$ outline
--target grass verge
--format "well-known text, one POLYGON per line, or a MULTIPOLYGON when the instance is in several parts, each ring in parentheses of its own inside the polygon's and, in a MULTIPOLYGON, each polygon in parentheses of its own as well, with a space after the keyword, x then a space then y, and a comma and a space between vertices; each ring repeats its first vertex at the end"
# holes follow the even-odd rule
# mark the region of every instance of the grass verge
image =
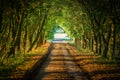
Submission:
POLYGON ((120 80, 120 66, 119 68, 120 64, 120 60, 111 60, 103 58, 100 56, 91 52, 79 52, 75 47, 68 45, 69 51, 70 53, 78 64, 83 71, 87 73, 91 80, 120 80))
POLYGON ((10 57, 9 59, 9 62, 6 62, 6 64, 0 64, 0 80, 15 79, 22 79, 27 71, 31 71, 31 70, 36 63, 38 61, 44 56, 48 49, 50 45, 50 43, 47 43, 45 44, 40 47, 36 49, 33 49, 31 52, 27 53, 26 52, 25 58, 22 54, 22 56, 20 55, 16 55, 16 57, 12 58, 14 57, 10 57))

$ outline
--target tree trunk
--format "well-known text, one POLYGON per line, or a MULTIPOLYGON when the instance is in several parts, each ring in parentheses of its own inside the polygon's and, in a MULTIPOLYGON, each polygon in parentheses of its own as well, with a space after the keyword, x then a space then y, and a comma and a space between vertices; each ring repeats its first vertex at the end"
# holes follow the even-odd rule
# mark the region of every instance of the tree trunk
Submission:
POLYGON ((115 53, 116 41, 116 28, 115 24, 112 24, 112 34, 111 39, 112 37, 111 41, 112 39, 111 48, 111 58, 112 60, 115 53))
POLYGON ((0 34, 2 31, 2 18, 3 14, 2 16, 3 12, 3 1, 5 0, 1 0, 0 3, 0 34))
POLYGON ((42 20, 41 25, 40 23, 40 28, 38 30, 37 35, 35 39, 30 46, 30 47, 27 52, 29 52, 33 47, 38 40, 39 38, 40 33, 41 34, 46 20, 47 16, 48 15, 45 15, 42 20))
POLYGON ((108 42, 106 43, 104 43, 104 48, 103 53, 103 57, 107 58, 108 48, 108 42))
POLYGON ((91 51, 93 51, 94 47, 94 38, 93 40, 94 37, 92 35, 91 40, 91 51))
POLYGON ((24 52, 24 57, 25 55, 26 48, 27 42, 26 43, 27 40, 27 26, 25 26, 25 31, 23 40, 23 44, 24 52))
POLYGON ((18 28, 19 31, 18 32, 16 44, 17 44, 17 50, 19 51, 20 50, 21 38, 22 29, 22 25, 24 20, 24 12, 22 10, 22 13, 20 15, 20 20, 18 25, 19 29, 18 28))
POLYGON ((102 46, 102 41, 100 33, 99 36, 99 54, 103 53, 102 52, 102 48, 101 50, 102 46))
POLYGON ((105 40, 105 36, 102 34, 103 39, 104 43, 103 56, 103 57, 107 58, 108 56, 107 57, 108 51, 108 47, 111 35, 111 27, 110 25, 110 30, 106 39, 105 40))
POLYGON ((97 36, 94 36, 95 46, 95 53, 98 53, 98 41, 97 36))
POLYGON ((40 34, 39 37, 39 38, 37 42, 36 48, 43 44, 44 36, 44 34, 40 34))

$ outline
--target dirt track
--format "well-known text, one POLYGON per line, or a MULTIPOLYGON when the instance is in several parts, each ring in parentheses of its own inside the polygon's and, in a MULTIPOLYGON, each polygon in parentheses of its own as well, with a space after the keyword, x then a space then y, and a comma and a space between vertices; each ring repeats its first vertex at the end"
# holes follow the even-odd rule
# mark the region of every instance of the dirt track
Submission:
POLYGON ((44 63, 40 69, 38 73, 33 80, 88 80, 84 73, 82 71, 79 67, 75 61, 69 53, 68 49, 66 48, 68 48, 65 43, 54 43, 50 52, 47 59, 44 63))

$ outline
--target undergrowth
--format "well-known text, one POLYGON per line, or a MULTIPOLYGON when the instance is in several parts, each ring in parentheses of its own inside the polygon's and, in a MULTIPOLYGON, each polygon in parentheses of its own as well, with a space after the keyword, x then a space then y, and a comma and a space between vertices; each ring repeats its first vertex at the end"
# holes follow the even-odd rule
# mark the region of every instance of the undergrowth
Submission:
MULTIPOLYGON (((5 78, 11 76, 11 72, 15 71, 17 68, 22 69, 24 68, 24 70, 27 70, 28 67, 29 69, 32 65, 33 64, 39 59, 33 60, 32 58, 37 57, 35 56, 39 56, 38 59, 40 56, 41 55, 42 55, 46 52, 49 45, 48 43, 48 45, 40 47, 36 49, 31 50, 33 51, 27 52, 26 53, 24 56, 24 52, 20 51, 22 52, 20 54, 16 54, 14 57, 12 56, 5 60, 3 61, 5 62, 0 63, 0 80, 3 79, 7 79, 5 78), (32 60, 30 60, 31 58, 32 60)), ((18 70, 17 72, 19 72, 18 70)))

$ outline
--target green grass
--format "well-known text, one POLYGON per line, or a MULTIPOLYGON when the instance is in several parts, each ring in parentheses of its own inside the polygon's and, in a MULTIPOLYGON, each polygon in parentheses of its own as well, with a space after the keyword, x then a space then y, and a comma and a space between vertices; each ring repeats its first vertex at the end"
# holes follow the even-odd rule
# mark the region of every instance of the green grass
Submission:
POLYGON ((30 57, 40 55, 46 52, 45 51, 43 48, 38 48, 40 49, 33 50, 28 53, 25 54, 25 56, 24 56, 24 52, 20 51, 22 52, 14 55, 16 56, 14 58, 13 56, 9 57, 8 61, 6 58, 6 61, 5 59, 3 63, 0 63, 0 80, 4 78, 9 77, 11 75, 11 71, 12 72, 19 66, 23 65, 24 63, 29 61, 29 58, 32 58, 30 57))
POLYGON ((40 54, 37 53, 28 53, 30 54, 26 54, 25 57, 22 55, 17 55, 16 53, 15 57, 11 57, 7 60, 9 61, 5 60, 4 63, 0 63, 0 79, 3 79, 1 78, 9 76, 12 71, 16 69, 15 68, 21 65, 26 61, 28 61, 28 60, 31 56, 38 55, 40 54))
POLYGON ((96 62, 100 64, 106 64, 104 65, 113 64, 120 65, 120 60, 112 60, 101 57, 100 57, 96 59, 96 62))
POLYGON ((77 51, 85 53, 89 53, 92 52, 88 49, 81 48, 80 46, 76 46, 76 44, 74 43, 67 43, 70 45, 76 48, 77 50, 77 51))
POLYGON ((14 56, 16 57, 11 57, 7 60, 9 61, 5 60, 4 63, 0 63, 0 75, 1 73, 0 78, 1 80, 1 77, 5 77, 10 76, 8 75, 12 72, 10 71, 13 71, 17 66, 22 65, 23 62, 24 64, 25 58, 19 55, 14 56))

